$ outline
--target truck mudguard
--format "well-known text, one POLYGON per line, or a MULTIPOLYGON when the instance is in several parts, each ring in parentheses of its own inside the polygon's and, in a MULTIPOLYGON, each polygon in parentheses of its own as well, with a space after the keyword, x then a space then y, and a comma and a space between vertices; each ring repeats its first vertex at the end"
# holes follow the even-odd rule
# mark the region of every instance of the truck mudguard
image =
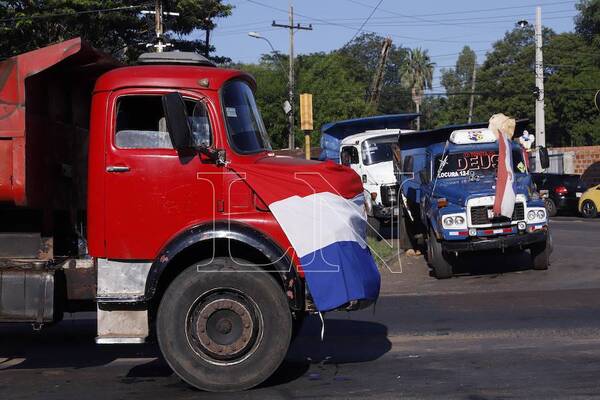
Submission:
POLYGON ((225 239, 244 244, 257 250, 272 263, 265 270, 273 270, 278 272, 286 289, 290 306, 295 310, 301 310, 304 306, 304 285, 297 272, 289 255, 264 234, 242 223, 226 221, 218 221, 193 227, 184 231, 177 236, 164 247, 151 266, 146 282, 145 299, 149 300, 154 296, 162 275, 169 266, 170 262, 185 250, 202 242, 207 243, 214 240, 225 239))

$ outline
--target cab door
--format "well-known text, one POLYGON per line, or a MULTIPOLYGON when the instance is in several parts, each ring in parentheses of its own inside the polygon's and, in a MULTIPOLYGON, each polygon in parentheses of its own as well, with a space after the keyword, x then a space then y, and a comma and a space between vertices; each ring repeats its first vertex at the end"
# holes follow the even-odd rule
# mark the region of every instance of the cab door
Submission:
MULTIPOLYGON (((154 259, 166 242, 183 229, 200 221, 214 218, 215 199, 221 195, 222 182, 214 178, 209 181, 197 179, 200 173, 218 177, 222 170, 196 153, 180 154, 174 149, 167 131, 161 96, 169 91, 136 89, 113 92, 109 104, 109 115, 105 165, 105 245, 107 258, 147 260, 154 259)), ((214 144, 213 125, 217 115, 214 107, 210 101, 196 93, 183 93, 189 112, 194 112, 194 136, 214 144)))

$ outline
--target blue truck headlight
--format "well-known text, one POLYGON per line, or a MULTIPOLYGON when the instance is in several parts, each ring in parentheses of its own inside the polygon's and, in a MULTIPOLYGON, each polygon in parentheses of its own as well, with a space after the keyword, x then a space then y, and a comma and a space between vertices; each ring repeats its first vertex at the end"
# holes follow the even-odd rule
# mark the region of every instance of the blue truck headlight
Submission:
POLYGON ((541 220, 545 219, 546 215, 545 211, 543 210, 538 210, 537 213, 537 218, 541 220))
POLYGON ((547 214, 545 209, 541 207, 534 207, 536 208, 531 208, 527 210, 527 220, 528 224, 534 224, 545 223, 547 219, 547 214))
POLYGON ((449 214, 441 217, 441 221, 444 229, 462 229, 467 230, 466 221, 466 213, 457 213, 455 214, 449 214))

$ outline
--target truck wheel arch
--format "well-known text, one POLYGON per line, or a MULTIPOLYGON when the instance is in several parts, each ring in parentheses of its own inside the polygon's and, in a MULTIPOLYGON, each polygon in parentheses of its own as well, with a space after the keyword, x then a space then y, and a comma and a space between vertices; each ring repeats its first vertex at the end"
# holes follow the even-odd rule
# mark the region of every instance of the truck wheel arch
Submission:
POLYGON ((300 279, 290 256, 268 237, 264 234, 246 224, 223 221, 195 226, 183 231, 168 243, 161 251, 152 264, 146 281, 145 292, 145 299, 157 306, 167 286, 181 272, 194 263, 208 258, 231 255, 224 252, 223 247, 229 252, 243 252, 243 256, 237 258, 257 263, 260 268, 276 276, 287 296, 290 308, 295 311, 303 310, 305 296, 304 281, 300 279))

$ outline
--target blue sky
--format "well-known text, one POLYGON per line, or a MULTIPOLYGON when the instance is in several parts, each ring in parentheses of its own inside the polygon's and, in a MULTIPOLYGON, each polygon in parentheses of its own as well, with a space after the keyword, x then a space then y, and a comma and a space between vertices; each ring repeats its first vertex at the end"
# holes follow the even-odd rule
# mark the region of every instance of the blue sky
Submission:
MULTIPOLYGON (((477 52, 479 62, 483 61, 486 51, 522 18, 534 24, 536 4, 542 6, 543 25, 560 32, 573 30, 576 1, 544 0, 536 2, 529 0, 506 0, 502 1, 478 0, 427 0, 415 1, 383 0, 380 6, 361 30, 367 32, 375 31, 383 36, 389 35, 395 44, 407 47, 420 47, 428 49, 436 68, 434 90, 439 90, 439 72, 441 68, 453 66, 462 47, 468 45, 477 52)), ((217 54, 231 57, 234 61, 256 62, 261 55, 270 51, 267 42, 247 36, 247 32, 256 31, 268 38, 277 50, 287 54, 289 47, 288 30, 271 27, 271 22, 287 23, 288 0, 231 0, 227 2, 235 6, 232 16, 217 21, 218 25, 210 39, 217 49, 217 54)), ((333 50, 342 46, 351 39, 380 0, 294 0, 293 4, 296 15, 296 22, 313 25, 314 31, 301 31, 297 33, 295 44, 296 54, 333 50)))

